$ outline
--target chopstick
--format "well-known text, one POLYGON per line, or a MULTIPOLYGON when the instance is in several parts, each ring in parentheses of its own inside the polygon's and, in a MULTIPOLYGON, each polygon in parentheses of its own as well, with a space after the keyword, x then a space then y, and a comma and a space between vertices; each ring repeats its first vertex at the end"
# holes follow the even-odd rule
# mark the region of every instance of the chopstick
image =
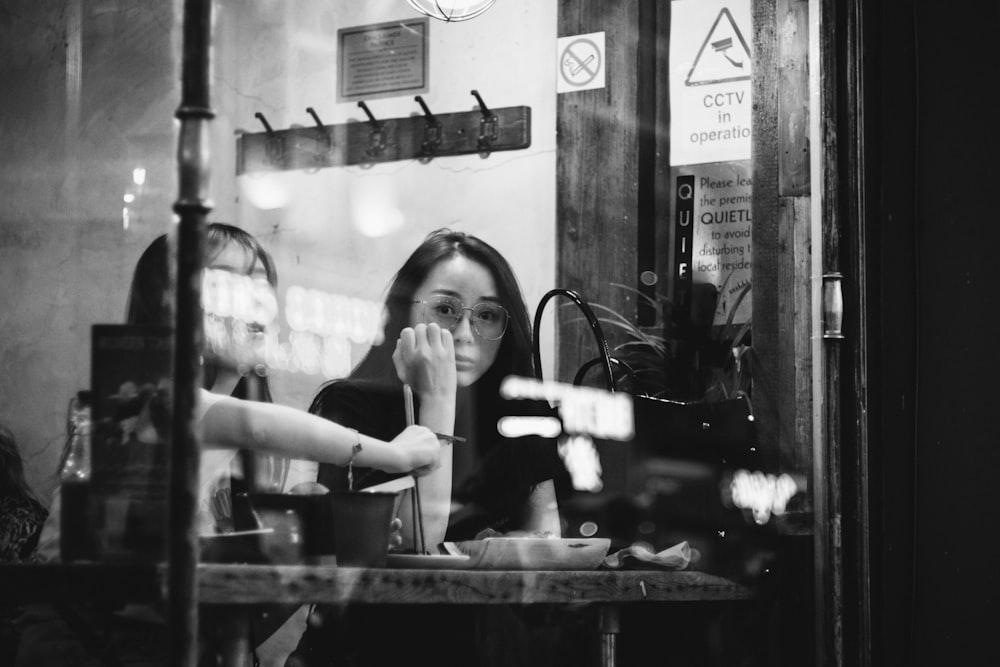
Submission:
MULTIPOLYGON (((410 385, 404 383, 403 387, 406 416, 406 422, 407 426, 415 425, 415 419, 413 403, 413 393, 410 385)), ((435 436, 446 444, 452 444, 456 442, 462 443, 466 442, 466 438, 459 436, 438 433, 434 433, 435 436)))
POLYGON ((415 479, 410 475, 403 477, 394 479, 378 484, 360 489, 361 492, 367 492, 371 493, 382 492, 399 492, 414 488, 415 484, 415 479))
POLYGON ((406 415, 406 425, 411 426, 415 424, 415 418, 413 402, 413 392, 411 386, 408 384, 404 384, 403 387, 405 411, 406 415))
MULTIPOLYGON (((414 479, 414 487, 411 493, 411 511, 413 515, 414 529, 414 549, 419 554, 425 553, 425 543, 422 522, 422 510, 420 506, 419 489, 419 485, 416 479, 414 479)), ((413 394, 411 385, 404 383, 403 388, 405 413, 406 415, 406 425, 411 426, 415 424, 415 416, 413 402, 413 394)))

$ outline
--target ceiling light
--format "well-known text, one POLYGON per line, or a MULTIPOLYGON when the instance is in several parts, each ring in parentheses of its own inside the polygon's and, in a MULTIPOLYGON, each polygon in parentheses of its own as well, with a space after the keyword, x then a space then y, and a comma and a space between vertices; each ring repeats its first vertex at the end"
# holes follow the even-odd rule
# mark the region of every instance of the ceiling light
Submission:
POLYGON ((484 12, 494 4, 496 0, 406 0, 414 9, 427 16, 447 22, 468 20, 477 16, 484 12))

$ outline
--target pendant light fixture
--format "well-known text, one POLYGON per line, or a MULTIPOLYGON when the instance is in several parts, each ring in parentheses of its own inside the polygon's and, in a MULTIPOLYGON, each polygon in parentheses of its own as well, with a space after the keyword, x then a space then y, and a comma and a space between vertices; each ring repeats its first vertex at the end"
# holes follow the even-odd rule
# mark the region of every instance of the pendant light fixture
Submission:
POLYGON ((418 12, 436 19, 447 22, 468 20, 482 14, 494 4, 496 0, 406 0, 418 12))

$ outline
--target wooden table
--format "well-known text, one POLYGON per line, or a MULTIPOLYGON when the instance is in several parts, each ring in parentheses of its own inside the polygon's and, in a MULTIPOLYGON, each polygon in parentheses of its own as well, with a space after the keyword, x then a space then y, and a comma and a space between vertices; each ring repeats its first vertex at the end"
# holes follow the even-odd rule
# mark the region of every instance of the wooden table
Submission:
MULTIPOLYGON (((256 605, 273 603, 384 604, 510 604, 514 605, 588 603, 600 605, 600 639, 602 664, 611 667, 615 664, 620 605, 659 602, 733 601, 754 599, 755 590, 717 576, 696 572, 678 572, 653 570, 529 571, 380 569, 338 567, 334 565, 280 565, 204 564, 198 565, 199 603, 206 605, 226 605, 238 613, 256 605)), ((41 602, 99 599, 138 602, 160 600, 165 594, 165 566, 116 566, 86 565, 0 566, 0 599, 41 602)), ((238 631, 247 624, 235 623, 220 652, 233 665, 247 644, 247 638, 238 631)))

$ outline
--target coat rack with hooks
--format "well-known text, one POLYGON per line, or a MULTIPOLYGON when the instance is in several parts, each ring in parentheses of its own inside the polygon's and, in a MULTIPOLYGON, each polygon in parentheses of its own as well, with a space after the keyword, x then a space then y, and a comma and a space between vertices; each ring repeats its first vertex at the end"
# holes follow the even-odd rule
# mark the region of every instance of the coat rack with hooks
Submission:
POLYGON ((471 90, 479 108, 473 111, 433 114, 421 96, 414 97, 423 113, 401 118, 378 119, 364 101, 357 102, 368 120, 325 126, 313 106, 306 109, 313 121, 313 126, 274 130, 261 112, 254 114, 264 127, 264 132, 239 134, 237 138, 236 174, 370 164, 412 159, 427 161, 438 157, 473 154, 485 157, 494 152, 529 148, 531 140, 530 106, 520 106, 491 109, 484 102, 478 91, 471 90))

